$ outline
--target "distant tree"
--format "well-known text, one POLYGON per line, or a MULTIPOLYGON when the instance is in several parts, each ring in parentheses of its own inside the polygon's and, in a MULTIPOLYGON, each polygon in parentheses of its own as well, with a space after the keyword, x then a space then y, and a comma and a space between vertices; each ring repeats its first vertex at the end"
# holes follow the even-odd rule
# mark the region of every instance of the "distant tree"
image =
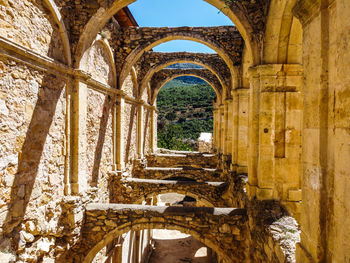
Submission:
POLYGON ((171 121, 175 120, 177 116, 176 113, 172 112, 168 112, 165 116, 166 119, 170 121, 171 121))

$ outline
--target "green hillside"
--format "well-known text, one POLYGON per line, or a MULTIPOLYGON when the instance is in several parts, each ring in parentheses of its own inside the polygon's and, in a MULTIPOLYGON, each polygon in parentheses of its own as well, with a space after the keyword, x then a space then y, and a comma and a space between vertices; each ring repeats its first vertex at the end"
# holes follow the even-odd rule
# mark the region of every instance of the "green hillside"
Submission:
POLYGON ((196 141, 201 132, 212 132, 213 126, 213 101, 216 96, 214 90, 207 84, 198 78, 188 77, 184 77, 175 79, 167 84, 159 93, 157 100, 157 107, 159 111, 158 122, 158 147, 176 150, 196 150, 196 141))

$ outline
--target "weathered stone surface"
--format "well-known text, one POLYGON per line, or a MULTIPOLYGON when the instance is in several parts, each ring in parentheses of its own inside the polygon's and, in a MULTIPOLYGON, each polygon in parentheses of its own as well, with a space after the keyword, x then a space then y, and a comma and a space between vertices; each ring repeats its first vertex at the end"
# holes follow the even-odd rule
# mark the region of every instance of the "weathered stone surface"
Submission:
POLYGON ((178 52, 167 53, 155 52, 146 52, 138 62, 136 66, 139 70, 138 71, 138 81, 141 89, 145 87, 141 86, 146 84, 148 79, 151 72, 156 71, 156 72, 163 67, 170 64, 181 61, 182 62, 193 63, 206 66, 210 69, 215 72, 224 86, 229 90, 231 89, 232 78, 230 70, 228 66, 225 62, 220 56, 216 54, 200 53, 178 52))
POLYGON ((147 160, 147 165, 150 167, 176 167, 191 166, 197 168, 211 168, 213 169, 217 167, 219 160, 217 155, 213 154, 194 153, 184 152, 171 153, 171 151, 168 153, 160 153, 148 155, 146 156, 147 160))
MULTIPOLYGON (((240 228, 242 234, 246 232, 246 223, 245 210, 232 208, 184 207, 163 207, 151 206, 129 205, 105 204, 91 204, 87 206, 87 214, 81 242, 71 249, 65 258, 61 260, 65 262, 78 262, 74 259, 74 255, 84 254, 88 260, 92 259, 95 255, 91 251, 103 238, 107 241, 116 233, 120 234, 134 228, 143 229, 152 228, 187 229, 187 232, 192 234, 193 236, 211 247, 223 256, 226 260, 230 259, 233 262, 244 262, 246 245, 244 241, 238 241, 235 237, 227 233, 220 233, 219 229, 223 224, 226 228, 236 227, 240 228), (101 221, 105 227, 99 228, 95 219, 102 215, 106 215, 107 219, 101 221), (108 218, 112 218, 117 226, 110 226, 106 224, 108 218), (163 218, 164 220, 158 221, 158 218, 163 218), (95 232, 100 232, 97 236, 95 232), (126 216, 125 220, 122 215, 126 216)), ((83 259, 82 257, 79 262, 83 259)))
POLYGON ((111 174, 110 183, 112 191, 111 198, 111 202, 116 203, 139 204, 148 198, 161 194, 174 192, 175 193, 184 194, 195 198, 199 201, 206 204, 207 206, 224 207, 226 206, 225 201, 222 196, 228 188, 228 184, 223 182, 199 182, 176 180, 152 180, 148 179, 126 178, 123 179, 114 174, 111 174))

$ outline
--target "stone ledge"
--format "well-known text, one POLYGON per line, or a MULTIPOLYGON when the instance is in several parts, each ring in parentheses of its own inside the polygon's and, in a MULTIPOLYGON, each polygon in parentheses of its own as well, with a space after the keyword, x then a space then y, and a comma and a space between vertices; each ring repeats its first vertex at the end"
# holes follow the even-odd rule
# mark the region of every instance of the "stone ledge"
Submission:
POLYGON ((152 212, 159 213, 165 215, 184 215, 189 214, 200 215, 204 213, 216 216, 246 216, 246 210, 239 208, 228 208, 206 207, 181 207, 151 206, 142 205, 126 204, 118 204, 96 203, 91 203, 86 206, 86 212, 99 211, 105 211, 127 213, 131 213, 133 212, 139 214, 139 213, 152 212))
POLYGON ((125 178, 127 179, 122 179, 122 182, 127 182, 145 184, 154 184, 158 185, 162 184, 167 185, 175 185, 194 186, 207 186, 222 187, 228 184, 225 182, 199 182, 191 181, 171 180, 161 180, 149 179, 129 178, 125 178))

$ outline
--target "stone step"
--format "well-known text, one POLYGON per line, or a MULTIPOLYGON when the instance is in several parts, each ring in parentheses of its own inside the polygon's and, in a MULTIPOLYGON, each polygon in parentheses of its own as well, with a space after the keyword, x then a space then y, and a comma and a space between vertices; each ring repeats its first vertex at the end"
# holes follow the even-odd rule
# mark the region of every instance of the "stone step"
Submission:
POLYGON ((194 152, 181 152, 183 153, 170 154, 172 153, 166 154, 161 154, 151 155, 147 156, 147 165, 150 167, 178 167, 189 166, 197 168, 216 168, 218 164, 218 159, 217 155, 211 154, 205 154, 194 152))
POLYGON ((133 175, 134 178, 155 179, 163 180, 173 178, 184 178, 194 180, 198 182, 213 181, 217 182, 222 180, 225 181, 222 175, 222 170, 218 169, 208 168, 181 167, 180 167, 147 167, 140 170, 135 171, 133 175))
POLYGON ((176 193, 186 195, 196 199, 206 206, 224 207, 228 205, 223 198, 223 196, 227 191, 229 184, 224 182, 201 182, 189 181, 167 180, 137 179, 139 178, 122 178, 115 176, 110 185, 113 189, 112 193, 116 193, 111 196, 111 202, 116 203, 140 204, 147 199, 160 194, 171 193, 176 193))

